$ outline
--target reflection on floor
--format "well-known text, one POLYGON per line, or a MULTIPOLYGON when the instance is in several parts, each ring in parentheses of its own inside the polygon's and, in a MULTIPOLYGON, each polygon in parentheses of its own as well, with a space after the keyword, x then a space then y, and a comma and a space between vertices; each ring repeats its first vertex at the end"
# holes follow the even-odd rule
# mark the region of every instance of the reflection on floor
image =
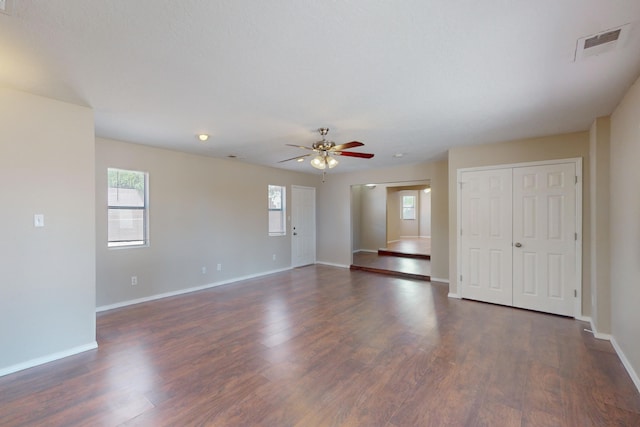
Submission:
POLYGON ((406 238, 387 243, 387 247, 385 249, 390 252, 393 252, 405 254, 415 254, 426 255, 430 257, 431 251, 431 238, 406 238))
POLYGON ((350 269, 357 270, 362 270, 403 277, 411 278, 421 280, 430 281, 430 259, 431 245, 430 239, 426 238, 411 238, 392 242, 377 252, 360 251, 353 254, 353 263, 350 269))

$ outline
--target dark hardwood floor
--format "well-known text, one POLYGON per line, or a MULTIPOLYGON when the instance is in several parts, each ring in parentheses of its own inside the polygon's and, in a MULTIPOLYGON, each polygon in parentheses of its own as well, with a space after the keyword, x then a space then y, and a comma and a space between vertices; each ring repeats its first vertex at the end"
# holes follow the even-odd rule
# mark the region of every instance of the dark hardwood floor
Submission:
POLYGON ((447 298, 447 286, 325 266, 311 266, 211 289, 98 314, 98 349, 0 378, 0 425, 5 426, 392 426, 640 426, 640 396, 610 344, 582 330, 588 325, 576 320, 493 305, 447 298))

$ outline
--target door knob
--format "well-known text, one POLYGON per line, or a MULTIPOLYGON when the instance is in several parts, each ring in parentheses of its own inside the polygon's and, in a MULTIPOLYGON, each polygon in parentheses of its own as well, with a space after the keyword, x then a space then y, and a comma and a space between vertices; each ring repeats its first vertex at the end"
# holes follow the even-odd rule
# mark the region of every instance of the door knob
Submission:
POLYGON ((293 235, 296 236, 297 234, 297 232, 293 232, 293 235))
POLYGON ((518 248, 522 247, 522 244, 518 242, 517 242, 513 245, 518 248))

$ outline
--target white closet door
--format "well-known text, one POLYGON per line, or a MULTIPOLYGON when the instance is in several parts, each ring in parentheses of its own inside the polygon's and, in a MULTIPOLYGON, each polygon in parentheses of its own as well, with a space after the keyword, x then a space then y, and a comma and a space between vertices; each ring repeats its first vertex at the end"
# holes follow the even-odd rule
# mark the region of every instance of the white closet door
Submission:
POLYGON ((574 316, 574 291, 576 280, 576 220, 575 163, 513 168, 513 306, 562 315, 574 316))
POLYGON ((512 180, 512 170, 502 169, 463 172, 461 176, 462 180, 461 193, 461 261, 461 276, 459 280, 461 297, 506 305, 512 305, 512 180))

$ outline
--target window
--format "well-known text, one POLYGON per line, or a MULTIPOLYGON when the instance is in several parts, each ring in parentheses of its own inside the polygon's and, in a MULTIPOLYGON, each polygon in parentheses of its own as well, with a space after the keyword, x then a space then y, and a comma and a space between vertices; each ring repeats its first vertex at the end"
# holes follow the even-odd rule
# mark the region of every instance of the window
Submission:
POLYGON ((402 196, 402 220, 414 220, 416 217, 416 196, 402 196))
POLYGON ((142 172, 108 168, 108 247, 142 246, 147 244, 147 174, 142 172))
POLYGON ((268 232, 269 236, 282 236, 286 235, 286 222, 285 218, 286 212, 285 206, 286 194, 286 188, 283 186, 268 185, 268 232))

